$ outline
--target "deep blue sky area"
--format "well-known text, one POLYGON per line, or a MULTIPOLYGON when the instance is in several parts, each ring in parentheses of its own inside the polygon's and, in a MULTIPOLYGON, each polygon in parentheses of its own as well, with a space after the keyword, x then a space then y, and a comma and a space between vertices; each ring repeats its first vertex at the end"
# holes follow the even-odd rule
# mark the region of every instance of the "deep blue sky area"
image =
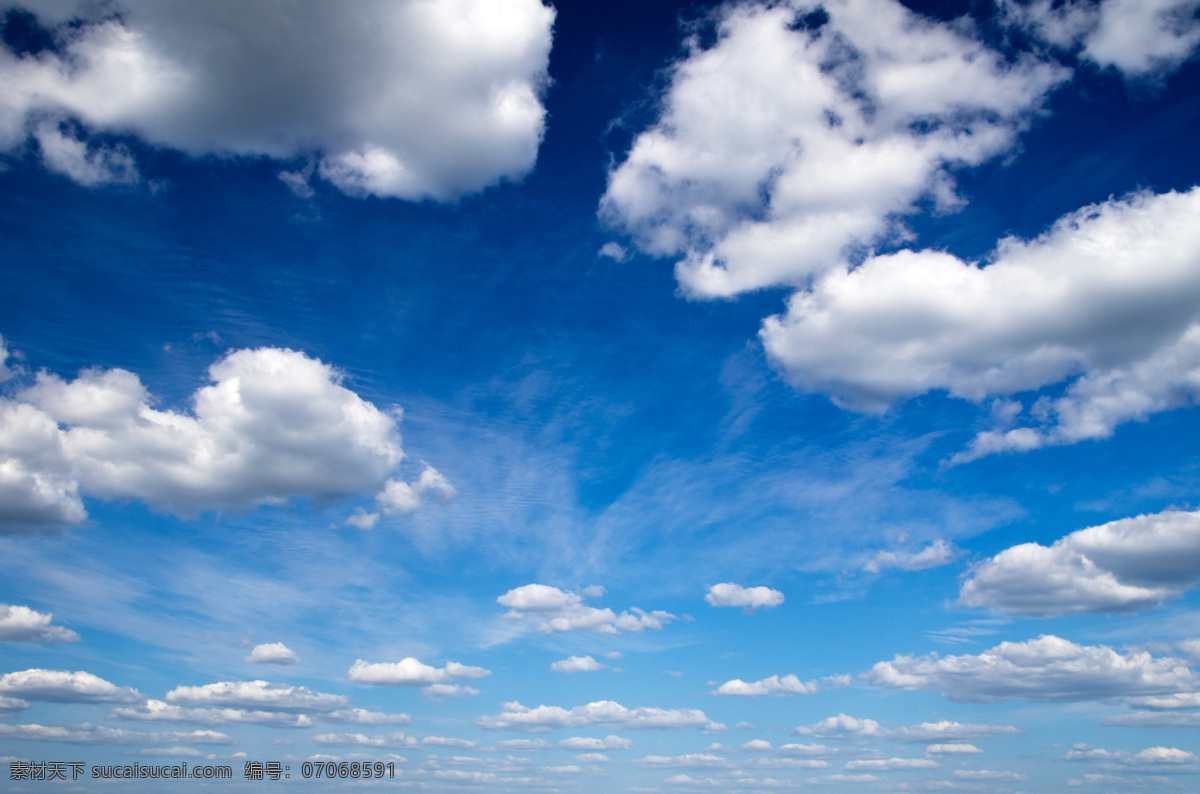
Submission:
POLYGON ((431 791, 1190 791, 1198 785, 1200 711, 1200 454, 1200 2, 1102 0, 897 3, 893 0, 547 3, 536 0, 372 0, 354 7, 121 1, 4 4, 0 75, 0 766, 7 791, 41 790, 38 762, 83 762, 75 790, 99 787, 99 765, 228 766, 230 781, 139 779, 139 792, 330 787, 301 770, 346 762, 339 786, 384 785, 431 791), (252 780, 256 762, 280 762, 289 780, 252 780))

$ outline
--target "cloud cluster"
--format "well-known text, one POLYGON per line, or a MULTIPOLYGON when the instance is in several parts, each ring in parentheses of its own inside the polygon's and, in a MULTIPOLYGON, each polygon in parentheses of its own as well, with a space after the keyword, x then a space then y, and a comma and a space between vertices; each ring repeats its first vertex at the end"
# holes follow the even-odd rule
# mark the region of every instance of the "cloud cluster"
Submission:
POLYGON ((1068 76, 1064 69, 1027 57, 1011 62, 979 41, 965 24, 936 23, 889 0, 794 0, 783 3, 726 5, 719 13, 717 42, 708 48, 691 39, 687 56, 674 65, 658 123, 637 137, 626 159, 611 172, 600 213, 614 227, 630 235, 642 250, 657 256, 677 256, 676 274, 684 292, 695 297, 725 297, 774 285, 796 285, 841 263, 847 247, 865 245, 899 232, 894 218, 917 210, 917 201, 928 196, 945 209, 957 205, 951 169, 981 163, 1012 147, 1016 135, 1053 86, 1068 76))
POLYGON ((1023 642, 1005 642, 981 654, 941 657, 935 653, 926 656, 898 655, 890 661, 876 663, 863 677, 875 685, 910 690, 933 690, 956 702, 988 702, 1009 699, 1032 701, 1069 701, 1102 700, 1195 691, 1200 685, 1200 675, 1190 669, 1185 661, 1174 657, 1155 657, 1145 651, 1132 650, 1123 654, 1107 646, 1082 646, 1052 635, 1043 635, 1035 639, 1023 642))
MULTIPOLYGON (((1047 429, 1023 428, 980 436, 967 458, 1008 449, 1017 450, 1108 436, 1117 424, 1190 401, 1195 376, 1192 361, 1200 347, 1200 266, 1200 188, 1185 193, 1139 194, 1090 206, 1061 218, 1032 242, 1009 238, 1000 242, 985 268, 941 251, 920 250, 868 257, 858 268, 833 270, 789 298, 786 314, 766 319, 760 335, 767 352, 799 389, 828 393, 840 404, 860 410, 880 409, 899 399, 938 389, 971 401, 1036 389, 1081 375, 1062 398, 1037 405, 1032 418, 1041 418, 1047 429)), ((1005 418, 1015 420, 1019 411, 1008 411, 1005 418)))
POLYGON ((494 730, 514 730, 539 733, 561 728, 575 728, 603 725, 629 729, 662 728, 686 728, 695 727, 712 730, 724 727, 711 721, 702 711, 695 709, 666 709, 646 707, 627 708, 613 701, 599 701, 567 709, 555 706, 526 707, 515 701, 503 703, 501 714, 493 716, 482 716, 475 721, 482 728, 494 730))
POLYGON ((549 667, 553 672, 574 673, 595 671, 607 669, 607 666, 599 662, 589 655, 581 657, 577 656, 571 656, 566 659, 553 662, 549 667))
POLYGON ((608 634, 618 634, 622 632, 640 632, 646 629, 660 630, 665 624, 676 619, 674 615, 660 610, 648 612, 635 607, 617 614, 612 609, 591 607, 584 603, 584 595, 603 594, 603 588, 589 589, 580 594, 541 584, 529 584, 511 590, 497 598, 497 603, 510 609, 501 618, 516 625, 546 633, 586 631, 608 634))
POLYGON ((863 570, 873 574, 887 568, 897 568, 909 571, 923 570, 949 564, 957 554, 952 543, 939 539, 917 552, 879 551, 863 566, 863 570))
POLYGON ((280 504, 293 497, 325 497, 374 491, 384 487, 403 456, 396 420, 342 385, 342 375, 331 366, 291 349, 263 348, 233 351, 208 368, 211 383, 192 394, 192 411, 159 410, 136 374, 120 369, 85 369, 71 382, 44 371, 13 399, 0 399, 0 498, 0 528, 14 530, 31 526, 77 523, 86 518, 80 491, 102 498, 137 498, 155 508, 186 515, 209 509, 250 509, 261 504, 280 504))
POLYGON ((263 663, 287 665, 300 663, 300 658, 282 642, 261 644, 254 647, 249 655, 245 657, 243 661, 254 663, 263 663))
POLYGON ((179 686, 165 694, 165 701, 174 705, 194 707, 218 707, 238 709, 258 709, 281 712, 326 712, 346 707, 348 701, 345 696, 318 692, 305 687, 256 680, 244 682, 220 682, 199 686, 179 686))
POLYGON ((1062 756, 1062 760, 1096 763, 1103 767, 1110 768, 1124 767, 1131 768, 1159 768, 1198 765, 1200 761, 1194 753, 1176 748, 1159 746, 1147 748, 1136 753, 1125 751, 1111 751, 1082 744, 1076 744, 1067 753, 1062 756))
POLYGON ((1019 2, 1015 0, 1002 0, 999 6, 1008 24, 1025 30, 1044 42, 1065 50, 1079 49, 1079 56, 1106 68, 1114 67, 1130 78, 1146 77, 1172 70, 1191 57, 1200 42, 1200 24, 1195 13, 1200 7, 1198 0, 1103 0, 1097 3, 1086 0, 1019 2))
POLYGON ((30 669, 23 671, 0 674, 0 695, 9 696, 21 699, 59 703, 134 703, 144 699, 142 695, 131 687, 119 687, 92 674, 82 671, 73 672, 39 669, 30 669))
MULTIPOLYGON (((1021 732, 1012 726, 977 724, 966 724, 945 720, 888 730, 873 719, 860 719, 841 713, 815 723, 795 728, 793 734, 842 741, 889 740, 908 743, 929 744, 928 753, 963 751, 954 749, 961 746, 946 743, 990 738, 1000 735, 1015 735, 1021 732)), ((785 745, 780 751, 791 748, 790 752, 799 753, 806 749, 800 745, 785 745)), ((816 751, 824 751, 825 747, 819 745, 812 747, 816 751)))
POLYGON ((1131 612, 1154 607, 1196 586, 1200 571, 1200 512, 1171 511, 1122 519, 1070 533, 1048 547, 1033 542, 1010 547, 975 567, 960 589, 960 604, 987 607, 1018 615, 1045 616, 1087 612, 1131 612))
POLYGON ((77 633, 64 627, 51 625, 52 613, 40 613, 26 606, 0 604, 0 641, 21 642, 74 642, 80 640, 77 633))
POLYGON ((314 174, 347 194, 449 200, 506 179, 519 179, 532 168, 544 129, 543 93, 555 11, 537 0, 370 0, 348 16, 331 7, 290 0, 265 6, 241 6, 236 14, 209 4, 128 0, 100 4, 69 1, 50 5, 6 2, 52 34, 54 47, 32 54, 0 48, 0 151, 16 149, 32 136, 46 167, 88 186, 138 181, 137 167, 129 150, 105 136, 132 135, 151 146, 173 148, 192 156, 263 156, 285 162, 306 158, 309 166, 280 175, 296 194, 310 196, 314 174))
POLYGON ((750 683, 737 679, 727 681, 710 694, 717 695, 752 697, 758 697, 770 695, 778 696, 803 695, 815 694, 819 688, 818 683, 814 681, 803 682, 794 674, 781 676, 775 675, 750 683))
POLYGON ((705 599, 708 604, 715 607, 742 607, 749 611, 759 608, 769 608, 777 606, 784 602, 784 596, 782 592, 763 586, 759 586, 747 588, 733 583, 720 583, 709 587, 705 599))
POLYGON ((407 657, 396 663, 369 663, 360 659, 355 661, 347 673, 347 679, 354 683, 389 686, 422 687, 422 693, 430 698, 453 697, 471 697, 479 694, 479 690, 468 686, 448 682, 459 680, 473 680, 491 675, 491 671, 478 667, 469 666, 450 661, 440 668, 424 664, 414 657, 407 657))

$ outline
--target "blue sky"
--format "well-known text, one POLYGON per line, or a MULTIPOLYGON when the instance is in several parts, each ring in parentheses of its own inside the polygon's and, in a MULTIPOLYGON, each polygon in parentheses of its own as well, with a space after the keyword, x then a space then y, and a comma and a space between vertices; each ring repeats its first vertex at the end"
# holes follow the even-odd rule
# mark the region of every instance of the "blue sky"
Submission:
POLYGON ((0 753, 12 792, 48 785, 13 777, 28 763, 226 765, 233 781, 137 781, 139 791, 392 787, 434 791, 1187 791, 1200 782, 1200 524, 1197 404, 1200 392, 1200 4, 1192 0, 1125 1, 600 3, 479 0, 252 5, 116 0, 5 5, 0 63, 0 560, 0 753), (390 762, 385 780, 303 781, 302 763, 390 762), (287 765, 287 782, 244 780, 252 761, 287 765))

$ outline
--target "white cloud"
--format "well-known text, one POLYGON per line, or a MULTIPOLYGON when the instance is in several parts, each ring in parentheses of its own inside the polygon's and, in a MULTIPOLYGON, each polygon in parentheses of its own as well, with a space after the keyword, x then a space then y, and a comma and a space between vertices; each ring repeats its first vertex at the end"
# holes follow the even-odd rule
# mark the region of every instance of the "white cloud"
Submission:
MULTIPOLYGON (((139 498, 153 507, 186 515, 208 509, 246 510, 262 504, 280 504, 292 497, 326 497, 380 489, 403 458, 396 420, 342 385, 339 371, 298 351, 273 348, 234 351, 208 368, 212 384, 192 394, 192 411, 158 410, 137 376, 125 370, 84 369, 73 382, 45 372, 12 400, 0 399, 0 495, 13 497, 0 501, 0 525, 16 528, 38 523, 76 523, 86 518, 79 491, 102 498, 139 498)), ((417 484, 421 484, 432 480, 428 468, 417 484)))
POLYGON ((1012 147, 1017 133, 1067 71, 1029 57, 1010 62, 978 41, 966 23, 941 23, 916 15, 891 0, 825 0, 828 22, 815 31, 793 22, 819 8, 817 3, 794 0, 788 3, 727 5, 720 13, 718 42, 706 50, 693 38, 686 57, 674 65, 658 123, 637 137, 625 161, 611 172, 600 215, 614 227, 630 234, 641 249, 656 256, 679 256, 675 271, 684 292, 693 297, 724 297, 775 285, 796 285, 842 262, 845 249, 900 233, 895 218, 915 211, 918 200, 927 195, 945 209, 958 204, 950 169, 980 164, 1012 147))
POLYGON ((980 748, 968 743, 956 743, 945 744, 933 744, 926 748, 926 754, 931 755, 947 755, 978 754, 983 752, 980 748))
POLYGON ((58 136, 33 122, 43 117, 75 119, 91 134, 133 135, 152 146, 178 149, 189 155, 260 156, 287 161, 303 156, 315 159, 317 174, 347 194, 449 200, 506 179, 519 179, 533 167, 544 126, 543 91, 555 11, 536 0, 447 0, 364 3, 348 16, 331 7, 293 2, 264 6, 239 6, 236 13, 206 4, 122 0, 112 3, 67 2, 33 7, 39 23, 52 31, 61 46, 28 58, 0 49, 0 82, 7 87, 0 102, 0 149, 18 147, 31 131, 38 136, 47 165, 89 186, 137 175, 129 153, 58 136))
POLYGON ((0 641, 21 642, 74 642, 80 639, 77 633, 64 627, 51 625, 52 613, 40 613, 26 606, 0 604, 0 641))
POLYGON ((457 697, 473 697, 480 694, 480 690, 476 688, 465 685, 453 684, 442 684, 431 684, 423 687, 421 691, 423 695, 430 698, 457 697))
POLYGON ((952 773, 955 777, 966 780, 998 780, 1023 781, 1027 779, 1026 774, 1004 770, 1000 771, 996 770, 968 770, 958 769, 952 773))
POLYGON ((854 760, 847 762, 844 768, 848 770, 889 771, 920 769, 930 769, 939 768, 940 764, 934 760, 925 758, 911 759, 893 757, 889 759, 876 759, 854 760))
POLYGON ((818 690, 818 685, 816 681, 803 682, 793 674, 781 676, 775 675, 750 683, 737 679, 727 681, 710 694, 732 696, 755 697, 770 695, 778 696, 805 695, 815 694, 818 690))
POLYGON ((1009 24, 1024 28, 1045 42, 1064 49, 1081 48, 1079 55, 1103 67, 1114 67, 1129 77, 1142 77, 1172 70, 1191 57, 1200 41, 1200 24, 1195 16, 1200 4, 1197 0, 1104 0, 1098 3, 1073 0, 1063 3, 1040 0, 1028 3, 1003 0, 1001 6, 1009 24))
POLYGON ((1044 429, 1025 427, 981 435, 962 460, 993 452, 1107 437, 1118 424, 1191 401, 1192 367, 1200 367, 1200 267, 1200 188, 1186 193, 1138 194, 1090 206, 1066 216, 1035 240, 1003 239, 985 268, 940 251, 904 251, 867 258, 858 268, 832 270, 789 298, 787 313, 766 319, 760 335, 767 352, 798 388, 827 393, 841 405, 863 410, 878 410, 898 399, 940 389, 970 401, 1036 389, 1081 375, 1062 397, 1037 404, 1033 415, 1050 424, 1044 429))
POLYGON ((612 761, 609 757, 601 753, 584 753, 574 756, 576 760, 582 763, 606 763, 612 761))
POLYGON ((444 747, 451 747, 465 749, 473 749, 478 747, 480 743, 459 738, 429 736, 424 738, 420 741, 423 745, 444 747))
POLYGON ((598 256, 609 258, 617 262, 623 262, 630 256, 626 248, 615 242, 610 241, 601 246, 598 252, 598 256))
POLYGON ((151 733, 114 729, 84 723, 76 725, 65 725, 45 726, 38 724, 0 725, 0 738, 58 742, 76 744, 206 744, 231 745, 236 743, 225 734, 209 730, 198 730, 186 733, 173 732, 151 733))
POLYGON ((939 657, 936 653, 921 657, 899 655, 890 661, 878 663, 862 677, 876 685, 911 690, 933 690, 956 702, 985 702, 1013 699, 1033 701, 1066 701, 1099 700, 1193 691, 1200 686, 1200 675, 1189 669, 1181 659, 1170 657, 1153 657, 1149 652, 1132 650, 1124 654, 1105 646, 1082 646, 1052 635, 1043 635, 1035 639, 1023 642, 1005 642, 978 655, 939 657))
POLYGON ((565 591, 555 587, 539 584, 530 584, 510 590, 496 600, 510 610, 501 617, 515 625, 547 633, 578 631, 589 631, 608 634, 618 634, 622 632, 640 632, 646 629, 660 630, 664 625, 676 619, 675 615, 659 610, 647 612, 634 606, 618 615, 612 609, 591 607, 583 603, 584 597, 603 595, 603 587, 598 590, 586 589, 580 593, 565 591))
POLYGON ((732 583, 720 583, 709 587, 704 600, 713 607, 741 607, 751 610, 758 608, 769 608, 777 606, 784 602, 783 592, 762 586, 748 588, 732 583))
MULTIPOLYGON (((614 735, 609 735, 602 739, 586 737, 571 737, 558 741, 558 747, 573 750, 617 750, 630 749, 633 745, 633 741, 614 735)), ((516 741, 531 741, 529 740, 512 740, 516 741)))
POLYGON ((370 735, 359 733, 337 733, 314 735, 311 740, 318 744, 329 746, 353 746, 387 748, 414 748, 419 746, 417 741, 402 732, 394 732, 383 735, 370 735))
MULTIPOLYGON (((33 128, 33 137, 37 141, 44 165, 50 170, 65 176, 86 187, 95 187, 112 184, 136 184, 140 178, 134 159, 126 147, 120 145, 112 146, 89 146, 87 142, 63 131, 59 121, 44 120, 33 128)), ((4 64, 4 58, 0 55, 0 65, 4 64)))
MULTIPOLYGON (((408 514, 420 507, 424 496, 442 504, 455 496, 456 491, 443 474, 425 463, 421 474, 416 482, 411 484, 398 480, 389 480, 376 499, 385 514, 408 514)), ((352 523, 362 529, 370 529, 375 525, 374 514, 364 514, 360 515, 356 512, 346 523, 352 523)))
POLYGON ((598 725, 610 725, 628 729, 657 728, 682 728, 697 727, 711 730, 723 727, 708 719, 702 711, 695 709, 666 709, 645 707, 627 708, 613 701, 598 701, 569 709, 553 706, 526 707, 515 701, 502 704, 502 712, 495 716, 482 716, 475 721, 481 728, 499 730, 517 730, 531 732, 546 732, 559 728, 574 728, 598 725))
POLYGON ((1157 728, 1200 728, 1200 712, 1177 713, 1153 711, 1143 711, 1106 717, 1101 720, 1102 725, 1132 727, 1157 728))
POLYGON ((636 765, 653 768, 727 768, 733 765, 730 760, 711 754, 697 753, 675 756, 648 756, 633 761, 636 765))
POLYGON ((30 700, 63 703, 133 703, 144 699, 142 695, 130 687, 119 687, 92 674, 82 671, 71 672, 40 669, 30 669, 24 671, 7 673, 0 676, 0 694, 30 700))
POLYGON ((553 662, 550 666, 551 670, 556 672, 573 673, 595 671, 607 669, 607 666, 597 661, 589 655, 581 657, 577 656, 571 656, 566 659, 553 662))
POLYGON ((249 655, 244 658, 245 662, 278 664, 285 665, 296 664, 300 662, 300 658, 283 643, 278 643, 261 644, 254 647, 249 655))
POLYGON ((818 738, 858 740, 884 736, 888 733, 877 721, 869 719, 858 719, 840 712, 837 716, 827 718, 811 725, 797 727, 792 733, 799 735, 813 736, 818 738))
POLYGON ((1128 767, 1172 767, 1196 764, 1199 760, 1195 754, 1181 749, 1159 746, 1147 748, 1136 753, 1124 751, 1110 751, 1083 744, 1077 744, 1061 758, 1070 761, 1102 762, 1106 765, 1128 767))
POLYGON ((246 682, 221 682, 200 686, 179 686, 167 693, 165 699, 168 703, 185 706, 208 707, 212 706, 239 709, 260 709, 274 711, 303 712, 326 712, 344 708, 347 704, 347 697, 319 692, 303 687, 255 680, 246 682))
POLYGON ((902 552, 880 551, 864 565, 863 569, 871 573, 877 573, 885 568, 894 567, 911 571, 938 567, 949 563, 956 557, 956 550, 952 544, 939 539, 917 552, 902 552))
POLYGON ((305 728, 314 726, 312 719, 303 714, 235 708, 190 708, 171 704, 160 700, 151 699, 135 706, 114 708, 110 713, 110 717, 131 721, 201 724, 205 725, 254 724, 274 727, 305 728))
POLYGON ((975 567, 960 589, 960 603, 969 606, 987 607, 1018 615, 1046 616, 1086 612, 1130 612, 1160 606, 1162 602, 1196 586, 1200 571, 1200 512, 1171 511, 1127 518, 1072 532, 1048 547, 1032 542, 1008 548, 975 567))
POLYGON ((1013 726, 978 724, 965 724, 952 721, 942 720, 934 723, 927 722, 914 726, 900 728, 890 732, 891 738, 901 741, 916 743, 935 742, 926 752, 934 752, 934 747, 944 748, 939 752, 968 752, 964 750, 945 749, 971 745, 951 745, 939 743, 952 741, 985 739, 1001 735, 1016 735, 1022 732, 1013 726))
POLYGON ((373 529, 379 520, 380 514, 366 511, 359 506, 343 523, 365 531, 369 531, 373 529))
POLYGON ((407 725, 412 723, 411 715, 404 713, 389 714, 381 712, 376 712, 360 708, 342 709, 321 715, 323 720, 334 722, 372 726, 383 725, 407 725))
POLYGON ((550 749, 551 745, 546 740, 540 739, 509 739, 495 742, 495 748, 502 750, 535 751, 540 751, 550 749))
POLYGON ((347 673, 348 680, 354 683, 393 686, 419 686, 437 684, 458 679, 474 680, 490 675, 490 671, 483 668, 467 666, 456 662, 448 662, 440 669, 422 663, 414 657, 406 657, 399 662, 393 663, 369 663, 360 659, 355 661, 347 673))
POLYGON ((811 785, 829 785, 858 784, 879 782, 882 779, 877 776, 869 774, 848 775, 844 774, 833 774, 806 779, 805 783, 811 785))

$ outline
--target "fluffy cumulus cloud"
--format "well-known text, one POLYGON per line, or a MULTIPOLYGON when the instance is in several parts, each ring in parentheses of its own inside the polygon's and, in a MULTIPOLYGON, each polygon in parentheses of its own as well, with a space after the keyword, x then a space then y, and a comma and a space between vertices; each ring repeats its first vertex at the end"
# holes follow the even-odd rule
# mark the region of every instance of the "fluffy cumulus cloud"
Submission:
POLYGON ((775 675, 753 682, 746 682, 739 679, 734 679, 726 682, 710 694, 731 696, 756 697, 771 695, 777 696, 804 695, 815 694, 819 688, 817 681, 802 682, 794 673, 782 676, 775 675))
POLYGON ((775 607, 785 602, 783 592, 762 586, 748 588, 732 583, 720 583, 709 587, 704 600, 710 605, 717 607, 740 607, 750 610, 775 607))
POLYGON ((1155 657, 1145 651, 1131 650, 1123 654, 1107 646, 1083 646, 1052 635, 1044 635, 1025 642, 1005 642, 981 654, 941 657, 935 653, 926 656, 898 655, 892 661, 879 662, 862 677, 879 686, 911 690, 933 690, 956 702, 986 702, 1013 699, 1031 701, 1082 701, 1160 695, 1194 691, 1200 687, 1200 675, 1189 668, 1186 661, 1175 657, 1155 657))
POLYGON ((343 708, 347 705, 347 697, 318 692, 305 687, 255 680, 244 682, 221 682, 200 686, 179 686, 166 694, 165 701, 174 705, 197 707, 224 707, 238 709, 257 709, 286 712, 325 712, 343 708))
POLYGON ((347 15, 332 7, 289 0, 267 6, 245 5, 235 9, 183 1, 118 0, 101 4, 72 0, 51 4, 3 3, 3 11, 22 13, 53 36, 53 46, 36 53, 0 49, 0 149, 14 149, 33 137, 46 167, 88 186, 139 180, 130 150, 106 137, 131 135, 149 145, 176 149, 193 156, 263 156, 282 161, 308 160, 308 166, 282 172, 281 179, 300 196, 312 195, 311 179, 316 175, 347 194, 447 200, 507 179, 519 179, 532 168, 544 129, 543 91, 555 11, 537 0, 371 0, 347 15))
MULTIPOLYGON (((798 388, 828 393, 842 405, 865 410, 881 408, 900 398, 940 389, 969 400, 1033 390, 1079 376, 1061 398, 1036 404, 1027 419, 1045 425, 988 433, 975 441, 974 455, 1105 437, 1120 423, 1190 401, 1200 349, 1200 188, 1185 193, 1139 194, 1090 206, 1064 217, 1032 242, 1009 238, 1000 243, 984 268, 940 251, 905 251, 867 258, 858 268, 832 270, 790 298, 786 314, 767 319, 760 334, 766 349, 798 388)), ((1019 403, 999 413, 1015 422, 1024 408, 1019 403)))
POLYGON ((1195 13, 1200 9, 1199 0, 1071 0, 1064 2, 1049 0, 1004 0, 999 4, 1008 24, 1025 29, 1044 42, 1065 50, 1079 49, 1079 56, 1104 67, 1114 67, 1129 77, 1144 77, 1173 69, 1192 56, 1200 42, 1200 24, 1195 13))
POLYGON ((678 257, 676 273, 684 292, 694 297, 723 297, 775 285, 798 285, 842 262, 846 248, 868 244, 899 232, 894 219, 915 210, 918 200, 928 196, 945 209, 956 205, 952 168, 979 164, 1012 147, 1016 135, 1052 87, 1067 76, 1063 69, 1027 57, 1011 62, 982 44, 965 25, 936 22, 913 13, 892 0, 794 0, 785 3, 728 5, 720 12, 717 41, 708 49, 692 39, 688 55, 673 67, 659 122, 637 137, 626 159, 612 171, 600 214, 650 255, 678 257))
POLYGON ((553 672, 574 673, 596 671, 608 668, 607 666, 599 662, 589 655, 581 657, 577 656, 571 656, 566 659, 553 662, 549 667, 553 672))
POLYGON ((567 709, 555 706, 526 707, 515 701, 502 704, 500 715, 479 717, 476 722, 482 728, 496 730, 516 730, 530 732, 548 732, 554 729, 587 727, 601 725, 632 729, 669 728, 700 728, 712 730, 724 727, 711 721, 702 711, 695 709, 668 709, 645 707, 628 708, 612 701, 600 701, 567 709))
POLYGON ((659 630, 667 623, 676 619, 674 615, 661 610, 647 611, 634 607, 617 615, 612 609, 592 607, 584 603, 585 595, 603 595, 603 588, 590 588, 580 593, 565 591, 555 587, 539 584, 529 584, 511 590, 497 598, 497 603, 510 609, 502 615, 502 619, 517 627, 548 633, 587 631, 608 634, 618 634, 622 632, 640 632, 646 629, 659 630))
POLYGON ((1122 519, 1070 533, 1048 547, 1033 542, 1010 547, 975 567, 960 589, 960 604, 993 608, 1017 615, 1046 616, 1085 612, 1130 612, 1155 607, 1195 586, 1200 575, 1200 512, 1171 511, 1122 519))
POLYGON ((469 666, 450 661, 440 668, 424 664, 414 657, 407 657, 396 663, 370 663, 360 659, 355 661, 347 673, 348 680, 354 683, 389 686, 422 687, 425 695, 432 697, 467 697, 479 694, 479 690, 451 682, 459 680, 474 680, 490 675, 490 671, 480 667, 469 666))
POLYGON ((9 696, 21 699, 61 703, 133 703, 143 700, 142 695, 130 687, 120 687, 89 673, 82 671, 73 672, 38 669, 0 674, 0 695, 9 696))
POLYGON ((191 411, 161 410, 135 374, 121 369, 88 369, 70 381, 45 372, 12 399, 0 399, 0 497, 0 526, 13 530, 38 525, 76 523, 86 518, 80 492, 101 498, 137 498, 156 508, 187 515, 207 509, 249 509, 261 504, 280 504, 293 497, 327 497, 383 489, 403 457, 396 417, 375 407, 341 384, 342 375, 329 365, 291 349, 263 348, 234 351, 208 368, 212 384, 193 393, 191 411))
POLYGON ((249 655, 245 657, 244 661, 255 663, 265 663, 286 665, 300 663, 300 658, 282 642, 261 644, 254 647, 249 655))
POLYGON ((64 627, 52 625, 52 613, 40 613, 26 606, 0 604, 0 641, 23 642, 72 642, 80 640, 77 633, 64 627))

